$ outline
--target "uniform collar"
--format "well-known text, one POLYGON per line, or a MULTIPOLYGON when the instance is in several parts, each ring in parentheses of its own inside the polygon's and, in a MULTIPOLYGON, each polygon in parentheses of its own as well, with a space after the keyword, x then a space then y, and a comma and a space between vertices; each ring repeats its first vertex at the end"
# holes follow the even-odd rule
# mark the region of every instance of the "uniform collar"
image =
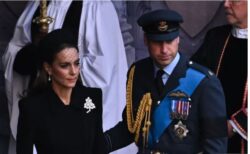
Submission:
POLYGON ((244 39, 248 39, 248 28, 242 29, 234 27, 233 27, 232 31, 232 35, 237 38, 244 39))
MULTIPOLYGON (((173 61, 163 69, 165 73, 169 76, 171 75, 178 62, 180 58, 180 55, 178 51, 173 61)), ((156 74, 159 69, 154 63, 155 71, 155 77, 156 75, 156 74)))
POLYGON ((174 66, 172 71, 166 83, 163 91, 163 95, 159 97, 162 99, 163 99, 166 94, 170 92, 170 90, 173 90, 177 85, 178 87, 179 81, 179 79, 183 77, 184 75, 185 77, 185 70, 187 69, 188 65, 187 66, 188 62, 188 57, 181 53, 178 53, 178 55, 175 60, 177 60, 173 63, 177 62, 174 66))

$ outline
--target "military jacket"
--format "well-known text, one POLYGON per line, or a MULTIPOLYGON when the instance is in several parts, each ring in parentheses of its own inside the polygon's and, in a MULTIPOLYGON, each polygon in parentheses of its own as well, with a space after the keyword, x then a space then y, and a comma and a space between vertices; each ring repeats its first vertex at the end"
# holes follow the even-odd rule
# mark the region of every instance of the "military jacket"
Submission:
MULTIPOLYGON (((180 59, 169 78, 164 88, 164 93, 161 97, 157 91, 154 76, 154 66, 151 58, 147 58, 139 61, 131 66, 135 66, 132 97, 133 101, 133 115, 136 115, 140 101, 145 93, 150 92, 153 100, 151 111, 151 114, 154 114, 155 107, 158 105, 158 101, 163 99, 167 94, 177 87, 179 83, 179 79, 184 77, 188 68, 192 68, 206 75, 205 77, 200 83, 191 96, 191 107, 187 119, 181 121, 186 127, 188 131, 187 135, 185 137, 181 138, 176 135, 175 127, 180 120, 177 119, 173 119, 169 126, 165 129, 163 134, 160 137, 158 142, 153 145, 153 147, 142 147, 142 137, 141 135, 137 144, 139 148, 139 153, 149 153, 153 151, 157 151, 165 153, 172 153, 191 154, 200 152, 209 153, 225 153, 227 146, 227 134, 226 115, 225 100, 222 88, 220 82, 213 73, 204 67, 190 62, 182 53, 180 59)), ((133 142, 134 138, 134 134, 132 134, 128 131, 127 122, 127 116, 125 112, 123 114, 123 121, 121 122, 113 128, 106 132, 106 138, 108 138, 110 147, 110 151, 114 150, 133 142), (116 140, 115 136, 120 136, 116 140)), ((155 123, 154 122, 151 118, 151 123, 155 123)))

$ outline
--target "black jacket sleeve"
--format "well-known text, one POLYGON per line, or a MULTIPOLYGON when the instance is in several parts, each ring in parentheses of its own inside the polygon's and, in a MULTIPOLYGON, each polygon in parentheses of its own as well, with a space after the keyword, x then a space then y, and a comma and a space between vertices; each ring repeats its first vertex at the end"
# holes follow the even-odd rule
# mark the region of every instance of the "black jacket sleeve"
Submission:
POLYGON ((107 147, 109 152, 111 152, 124 147, 128 145, 134 141, 133 138, 133 134, 130 133, 127 126, 126 115, 126 106, 123 112, 123 120, 121 121, 115 126, 109 130, 105 132, 105 135, 107 147))
POLYGON ((31 121, 32 115, 29 113, 31 113, 29 109, 28 102, 24 99, 19 102, 19 116, 17 132, 17 145, 16 150, 17 154, 33 154, 33 138, 32 119, 31 121))
POLYGON ((102 120, 102 92, 99 88, 97 95, 98 101, 99 102, 98 105, 96 114, 97 116, 97 124, 96 126, 98 127, 95 128, 96 130, 95 143, 93 144, 97 146, 93 149, 93 153, 98 154, 106 154, 108 153, 107 150, 105 143, 105 139, 103 131, 102 120))

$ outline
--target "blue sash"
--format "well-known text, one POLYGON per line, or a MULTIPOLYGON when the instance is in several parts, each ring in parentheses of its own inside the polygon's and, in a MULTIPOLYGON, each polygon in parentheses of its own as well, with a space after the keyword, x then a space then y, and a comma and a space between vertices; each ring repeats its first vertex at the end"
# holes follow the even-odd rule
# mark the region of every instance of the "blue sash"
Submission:
MULTIPOLYGON (((155 109, 152 119, 152 125, 150 129, 149 138, 148 142, 150 147, 153 147, 154 144, 158 142, 160 137, 163 133, 166 128, 168 127, 172 120, 171 121, 170 113, 171 107, 170 99, 168 96, 169 92, 165 97, 155 109)), ((186 75, 184 78, 180 78, 179 83, 179 85, 172 91, 170 93, 174 91, 181 91, 188 95, 190 97, 199 84, 205 76, 204 74, 195 70, 191 68, 189 68, 186 73, 186 75)))

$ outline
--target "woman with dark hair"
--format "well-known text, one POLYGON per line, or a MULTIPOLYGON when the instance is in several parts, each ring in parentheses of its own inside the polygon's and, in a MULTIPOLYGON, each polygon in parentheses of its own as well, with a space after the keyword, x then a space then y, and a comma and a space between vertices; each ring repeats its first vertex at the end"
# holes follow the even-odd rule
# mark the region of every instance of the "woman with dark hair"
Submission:
POLYGON ((102 125, 102 93, 100 89, 94 88, 87 88, 78 83, 79 71, 80 71, 78 50, 76 43, 72 34, 65 30, 60 29, 53 31, 43 38, 39 44, 39 73, 32 87, 28 92, 27 97, 23 98, 19 103, 20 114, 18 123, 17 140, 17 154, 33 154, 33 145, 35 145, 38 154, 100 154, 105 153, 104 140, 102 125))

